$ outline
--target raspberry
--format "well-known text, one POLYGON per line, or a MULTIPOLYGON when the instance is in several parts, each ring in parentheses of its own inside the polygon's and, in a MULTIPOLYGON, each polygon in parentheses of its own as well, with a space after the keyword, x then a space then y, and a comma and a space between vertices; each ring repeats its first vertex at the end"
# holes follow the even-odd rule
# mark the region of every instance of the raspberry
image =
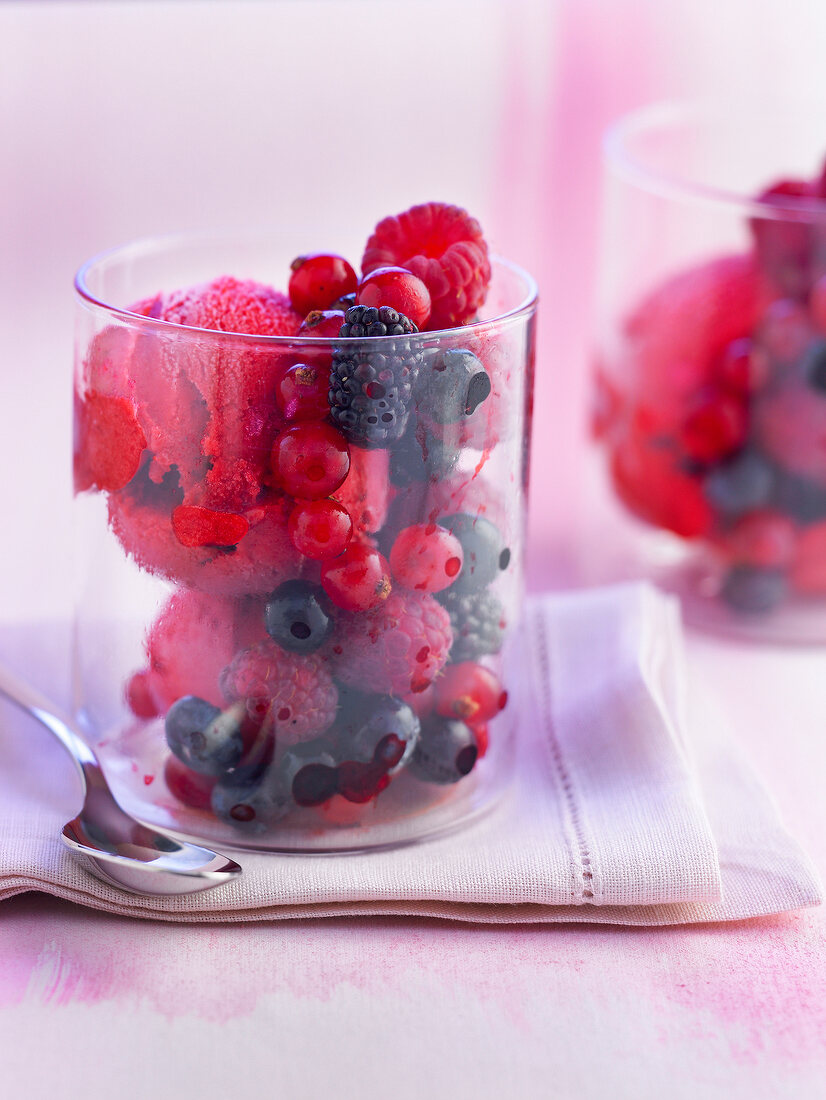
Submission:
POLYGON ((446 662, 452 639, 448 614, 431 596, 410 592, 399 593, 393 592, 379 609, 369 615, 343 616, 339 624, 339 633, 331 652, 336 676, 343 682, 358 688, 368 686, 377 693, 401 696, 424 692, 446 662))
POLYGON ((230 276, 221 276, 208 283, 172 292, 165 299, 161 316, 163 320, 180 325, 251 335, 276 336, 292 336, 297 334, 302 317, 293 310, 287 297, 265 285, 251 280, 239 280, 230 276))
POLYGON ((352 541, 337 558, 323 562, 321 574, 322 587, 335 605, 346 610, 355 611, 366 611, 375 608, 388 598, 391 591, 390 568, 383 556, 374 548, 352 541))
POLYGON ((75 396, 75 417, 74 470, 75 492, 81 492, 94 486, 102 490, 116 491, 125 487, 138 471, 143 451, 147 442, 130 401, 122 397, 109 397, 93 391, 83 397, 75 396))
POLYGON ((225 697, 231 701, 246 699, 262 700, 268 702, 277 744, 292 745, 309 740, 324 732, 332 723, 335 717, 338 697, 335 686, 321 659, 314 655, 303 656, 289 653, 271 641, 264 641, 238 653, 221 674, 220 683, 225 697))
POLYGON ((223 546, 236 546, 249 531, 249 522, 245 517, 229 513, 224 513, 197 506, 180 505, 172 511, 172 527, 176 537, 181 544, 186 547, 223 546))
POLYGON ((822 487, 826 487, 826 394, 809 386, 793 381, 787 385, 766 395, 755 407, 755 428, 757 439, 767 454, 781 467, 822 487))
POLYGON ((272 464, 274 473, 280 485, 289 495, 301 499, 320 499, 326 497, 343 483, 349 470, 350 460, 347 442, 342 433, 326 423, 304 422, 289 426, 277 437, 272 449, 272 464))
POLYGON ((450 587, 462 568, 464 554, 461 542, 446 529, 435 524, 418 524, 401 530, 394 543, 389 558, 394 578, 404 587, 425 592, 438 592, 450 587))
POLYGON ((708 534, 713 525, 714 516, 710 505, 704 495, 702 484, 678 468, 673 457, 665 451, 644 444, 632 438, 623 441, 612 451, 610 470, 614 488, 623 504, 634 514, 649 524, 667 529, 684 538, 695 538, 708 534))
POLYGON ((345 548, 353 534, 353 522, 347 509, 335 500, 323 499, 315 501, 299 501, 291 513, 288 523, 289 534, 293 544, 300 553, 314 560, 326 560, 337 557, 345 548))
POLYGON ((409 341, 397 338, 418 331, 410 320, 389 307, 376 308, 357 305, 347 311, 340 333, 343 338, 365 338, 361 343, 340 344, 333 353, 329 398, 332 419, 352 443, 365 447, 383 447, 404 435, 412 401, 412 387, 422 359, 421 352, 414 350, 409 341))
POLYGON ((460 719, 471 724, 485 722, 496 716, 507 704, 508 696, 497 676, 489 669, 477 663, 467 662, 448 666, 435 685, 435 709, 441 716, 460 719))
POLYGON ((406 316, 420 329, 424 328, 430 316, 431 310, 431 299, 427 287, 422 281, 404 268, 390 266, 377 268, 363 278, 359 284, 356 294, 356 304, 375 307, 388 306, 406 316))
POLYGON ((450 661, 458 663, 477 660, 481 656, 498 653, 503 643, 505 623, 503 606, 497 597, 487 590, 467 595, 456 594, 449 589, 438 596, 439 600, 449 613, 454 640, 450 653, 450 661))
POLYGON ((325 418, 329 411, 328 399, 329 381, 329 374, 319 365, 300 363, 290 368, 279 381, 276 391, 276 403, 286 421, 319 420, 325 418))
POLYGON ((702 463, 714 463, 737 451, 745 442, 748 428, 746 410, 742 400, 725 393, 710 393, 702 395, 691 404, 687 415, 681 426, 678 438, 681 447, 686 455, 702 463))
POLYGON ((491 277, 488 249, 479 223, 461 208, 443 203, 432 202, 415 206, 403 213, 382 219, 368 240, 362 262, 362 271, 367 274, 380 267, 395 265, 405 268, 424 282, 431 295, 430 329, 450 328, 470 321, 485 300, 491 277))
POLYGON ((288 291, 293 308, 302 315, 317 310, 327 310, 338 298, 355 290, 359 281, 354 270, 344 258, 329 253, 297 257, 292 263, 288 291))
POLYGON ((369 450, 351 445, 350 452, 350 468, 344 483, 334 492, 335 500, 346 508, 356 529, 374 534, 381 528, 386 520, 390 495, 388 450, 369 450))
POLYGON ((781 217, 752 217, 750 221, 757 256, 761 266, 769 277, 784 293, 796 298, 805 298, 810 285, 814 234, 811 216, 806 214, 803 204, 814 197, 814 187, 806 181, 786 180, 775 184, 760 194, 757 201, 769 207, 782 208, 781 217), (799 204, 801 209, 794 209, 799 204))

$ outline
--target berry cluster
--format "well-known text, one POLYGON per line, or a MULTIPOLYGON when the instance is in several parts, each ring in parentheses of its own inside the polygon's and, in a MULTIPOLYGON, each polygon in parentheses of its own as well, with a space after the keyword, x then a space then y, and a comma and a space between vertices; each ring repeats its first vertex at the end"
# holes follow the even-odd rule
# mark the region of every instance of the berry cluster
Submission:
POLYGON ((674 276, 652 293, 624 320, 620 366, 598 365, 594 431, 608 448, 611 479, 621 501, 636 517, 703 547, 718 572, 720 598, 738 613, 766 613, 792 595, 826 595, 826 237, 821 223, 812 216, 812 205, 826 198, 824 177, 812 182, 784 180, 757 197, 766 214, 750 219, 752 247, 747 253, 722 257, 674 276))
POLYGON ((503 642, 504 608, 490 587, 511 563, 496 495, 479 472, 501 436, 509 370, 519 370, 490 335, 463 329, 483 304, 492 271, 479 224, 459 208, 431 202, 380 222, 367 245, 362 279, 344 258, 330 253, 298 257, 291 266, 287 294, 228 277, 138 303, 132 311, 162 321, 225 333, 221 343, 178 344, 104 329, 90 346, 77 399, 76 487, 106 491, 112 529, 139 567, 175 582, 176 590, 147 633, 148 666, 134 674, 125 690, 130 709, 141 720, 162 716, 170 755, 165 767, 166 785, 178 800, 245 832, 260 833, 298 809, 316 808, 328 820, 353 821, 352 808, 375 799, 400 773, 431 784, 455 783, 470 772, 488 747, 488 724, 507 704, 507 694, 491 665, 503 642), (264 348, 232 334, 287 337, 264 348), (456 331, 431 338, 426 333, 448 326, 456 331), (469 470, 461 471, 464 450, 472 451, 469 470))

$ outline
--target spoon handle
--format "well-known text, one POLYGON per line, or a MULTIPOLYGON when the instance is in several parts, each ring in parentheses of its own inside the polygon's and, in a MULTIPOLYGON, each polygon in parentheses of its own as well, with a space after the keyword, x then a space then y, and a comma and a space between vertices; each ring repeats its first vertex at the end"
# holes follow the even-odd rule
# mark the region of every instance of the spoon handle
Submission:
POLYGON ((34 718, 58 739, 75 762, 85 793, 89 785, 100 773, 100 765, 93 751, 85 741, 78 725, 30 686, 6 668, 0 664, 0 694, 34 718))

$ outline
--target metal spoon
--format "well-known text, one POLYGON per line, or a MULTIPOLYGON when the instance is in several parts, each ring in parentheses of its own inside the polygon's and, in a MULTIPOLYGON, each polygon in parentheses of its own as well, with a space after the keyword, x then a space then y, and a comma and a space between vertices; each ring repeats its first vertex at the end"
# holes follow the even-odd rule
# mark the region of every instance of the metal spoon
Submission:
POLYGON ((155 895, 182 895, 213 888, 232 880, 243 870, 236 862, 207 848, 176 840, 141 823, 126 813, 116 802, 96 757, 74 722, 4 668, 0 667, 0 694, 36 719, 59 740, 76 764, 85 795, 82 811, 64 826, 62 836, 67 845, 88 870, 104 881, 136 894, 155 895))

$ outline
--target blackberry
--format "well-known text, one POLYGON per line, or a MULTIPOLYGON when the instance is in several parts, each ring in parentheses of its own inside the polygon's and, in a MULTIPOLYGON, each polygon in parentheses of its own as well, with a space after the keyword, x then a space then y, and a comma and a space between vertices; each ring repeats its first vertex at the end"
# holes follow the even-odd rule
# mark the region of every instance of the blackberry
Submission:
POLYGON ((488 591, 464 595, 452 592, 452 587, 436 596, 449 613, 453 632, 453 642, 449 659, 452 663, 475 661, 485 655, 498 653, 502 646, 504 634, 504 609, 498 598, 488 591))
POLYGON ((352 444, 367 448, 385 447, 404 436, 412 403, 412 388, 422 360, 421 352, 414 349, 408 340, 398 338, 417 332, 417 328, 408 318, 387 306, 378 308, 356 305, 347 310, 339 335, 344 338, 364 338, 362 342, 339 346, 334 349, 330 379, 329 403, 331 419, 352 444))
POLYGON ((414 428, 410 425, 402 438, 393 448, 390 455, 390 474, 392 482, 397 486, 406 486, 416 482, 437 481, 448 477, 457 465, 460 453, 458 448, 428 432, 421 426, 414 428))

